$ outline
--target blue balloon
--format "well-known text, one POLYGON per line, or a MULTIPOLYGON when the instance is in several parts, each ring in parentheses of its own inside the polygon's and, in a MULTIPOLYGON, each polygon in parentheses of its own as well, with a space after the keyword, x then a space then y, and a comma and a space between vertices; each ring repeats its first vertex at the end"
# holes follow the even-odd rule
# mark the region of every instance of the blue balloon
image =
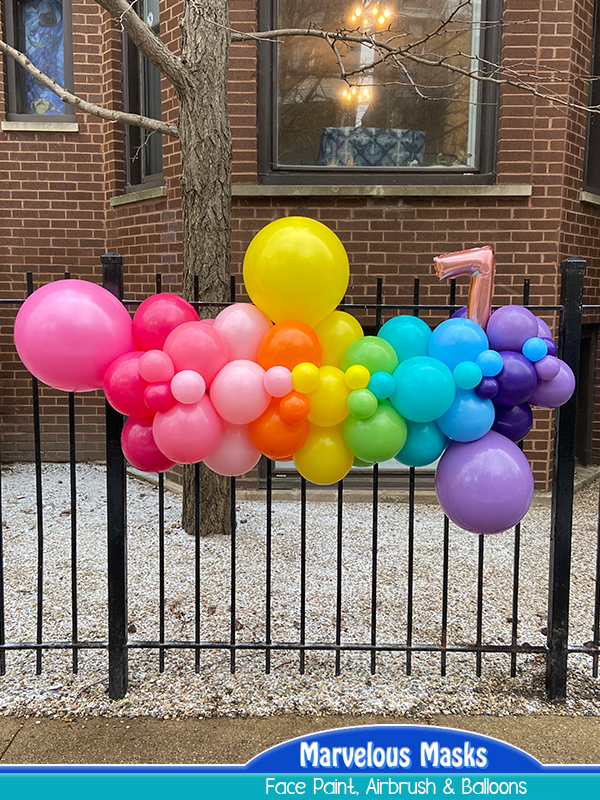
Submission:
POLYGON ((548 353, 548 345, 542 338, 536 337, 532 337, 525 342, 522 348, 523 355, 532 362, 536 362, 545 357, 548 353))
POLYGON ((383 325, 377 335, 386 341, 393 347, 397 354, 399 363, 409 358, 427 355, 428 343, 432 333, 430 328, 421 318, 405 315, 401 315, 391 319, 383 325))
POLYGON ((485 350, 476 357, 475 362, 480 368, 484 377, 494 377, 500 373, 503 367, 503 362, 502 357, 498 351, 492 350, 485 350))
POLYGON ((443 363, 431 357, 421 356, 405 360, 394 370, 395 389, 389 400, 396 410, 406 419, 416 422, 431 422, 448 410, 454 399, 456 391, 453 375, 443 363))
POLYGON ((373 374, 371 377, 367 388, 379 399, 388 399, 394 391, 396 385, 393 376, 387 372, 380 371, 373 374))
POLYGON ((422 423, 407 421, 407 438, 403 447, 395 457, 398 462, 410 466, 416 467, 425 466, 436 461, 451 442, 442 432, 436 422, 422 423))
POLYGON ((475 361, 478 355, 489 349, 488 339, 482 328, 474 322, 468 319, 458 318, 451 318, 440 324, 433 332, 429 341, 428 352, 429 356, 439 359, 452 370, 460 363, 464 361, 475 361))
POLYGON ((493 401, 478 398, 473 390, 462 390, 458 389, 456 398, 448 411, 436 421, 442 432, 449 438, 455 441, 464 442, 476 441, 490 431, 495 420, 495 411, 493 401))

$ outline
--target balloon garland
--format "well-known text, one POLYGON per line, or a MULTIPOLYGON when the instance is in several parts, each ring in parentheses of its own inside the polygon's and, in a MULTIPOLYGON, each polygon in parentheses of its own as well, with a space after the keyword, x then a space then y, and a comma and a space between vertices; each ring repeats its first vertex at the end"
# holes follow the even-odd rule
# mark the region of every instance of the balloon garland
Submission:
POLYGON ((468 305, 433 330, 420 318, 404 315, 389 319, 375 336, 365 336, 360 324, 349 314, 337 309, 349 282, 349 259, 338 237, 322 223, 304 217, 287 217, 266 225, 250 243, 244 259, 244 283, 253 304, 232 304, 211 320, 199 320, 194 308, 182 298, 164 292, 145 299, 132 319, 122 304, 105 289, 85 281, 63 280, 41 287, 23 302, 15 323, 15 344, 24 365, 41 381, 64 391, 84 392, 102 388, 110 404, 126 417, 121 444, 127 461, 142 471, 161 472, 180 464, 203 462, 220 475, 237 476, 253 468, 262 454, 276 461, 293 461, 300 474, 315 484, 331 484, 342 479, 353 465, 366 466, 394 458, 401 464, 416 467, 437 463, 436 490, 441 506, 452 521, 468 531, 487 534, 507 530, 524 517, 533 497, 533 476, 527 460, 517 444, 533 425, 531 406, 553 408, 565 402, 574 391, 575 379, 568 365, 556 357, 557 349, 548 326, 523 306, 509 305, 491 313, 495 264, 493 249, 485 247, 440 256, 434 260, 439 279, 467 275, 472 279, 468 305))

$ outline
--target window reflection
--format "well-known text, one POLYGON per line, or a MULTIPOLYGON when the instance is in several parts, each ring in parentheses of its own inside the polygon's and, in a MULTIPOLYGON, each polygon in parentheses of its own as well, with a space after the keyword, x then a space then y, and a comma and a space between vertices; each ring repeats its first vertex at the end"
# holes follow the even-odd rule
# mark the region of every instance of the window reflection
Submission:
MULTIPOLYGON (((20 0, 18 7, 18 27, 20 48, 32 63, 61 86, 65 85, 64 33, 63 28, 63 7, 62 0, 20 0)), ((51 91, 43 86, 30 74, 21 69, 21 78, 23 82, 23 90, 20 97, 22 106, 17 113, 44 115, 65 114, 65 104, 51 91)))

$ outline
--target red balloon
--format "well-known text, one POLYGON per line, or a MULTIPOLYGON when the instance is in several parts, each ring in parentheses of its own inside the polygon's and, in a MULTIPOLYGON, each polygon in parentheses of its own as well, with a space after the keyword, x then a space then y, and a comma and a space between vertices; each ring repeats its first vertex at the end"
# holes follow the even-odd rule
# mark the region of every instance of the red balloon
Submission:
POLYGON ((322 346, 317 334, 313 329, 304 323, 296 321, 285 321, 277 324, 265 335, 260 344, 257 359, 258 363, 266 370, 274 366, 285 366, 291 371, 296 365, 305 362, 309 362, 319 366, 322 358, 322 346))
POLYGON ((164 344, 164 351, 171 357, 177 373, 183 370, 192 370, 197 372, 203 377, 208 388, 217 374, 229 360, 228 348, 225 341, 213 327, 199 321, 182 324, 170 333, 164 344))
POLYGON ((278 398, 274 398, 267 409, 260 417, 249 424, 248 428, 251 440, 256 448, 271 459, 284 460, 298 451, 304 445, 309 433, 310 425, 307 419, 303 420, 292 425, 286 424, 280 416, 278 398))
POLYGON ((169 382, 152 383, 145 389, 143 397, 145 404, 154 412, 167 412, 176 402, 175 398, 172 393, 169 382))
POLYGON ((105 374, 103 384, 104 392, 109 403, 119 412, 127 416, 142 418, 152 416, 153 412, 144 401, 144 393, 149 384, 140 377, 139 370, 139 361, 143 353, 136 351, 119 357, 110 365, 105 374))
POLYGON ((136 343, 140 350, 162 349, 168 335, 181 324, 198 320, 198 316, 195 310, 187 301, 180 297, 169 293, 161 293, 152 296, 143 301, 138 308, 133 319, 133 332, 136 343))
POLYGON ((136 468, 145 472, 163 472, 175 466, 175 462, 168 459, 158 448, 155 442, 152 430, 153 423, 151 419, 137 419, 131 416, 124 425, 121 438, 122 450, 128 462, 136 468))

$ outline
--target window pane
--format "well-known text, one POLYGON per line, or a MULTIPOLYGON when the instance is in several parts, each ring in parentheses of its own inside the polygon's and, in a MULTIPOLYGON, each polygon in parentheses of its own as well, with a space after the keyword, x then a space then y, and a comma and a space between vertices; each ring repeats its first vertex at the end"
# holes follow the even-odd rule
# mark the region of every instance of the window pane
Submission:
MULTIPOLYGON (((34 65, 62 86, 65 86, 63 13, 62 0, 20 0, 18 7, 18 27, 20 48, 34 65)), ((52 92, 44 87, 28 73, 21 69, 21 77, 23 84, 20 100, 22 107, 18 109, 18 113, 45 115, 65 114, 65 104, 52 92)))
MULTIPOLYGON (((278 161, 280 165, 350 167, 475 167, 475 143, 477 115, 477 83, 446 69, 403 60, 400 65, 380 64, 364 73, 359 71, 374 60, 374 51, 367 45, 339 45, 339 52, 347 72, 359 70, 350 80, 351 87, 341 79, 335 56, 327 43, 314 37, 284 39, 278 46, 278 161)), ((357 29, 370 33, 389 29, 397 34, 397 44, 412 43, 415 56, 429 58, 442 56, 450 63, 470 69, 475 67, 469 54, 479 52, 480 0, 465 5, 457 0, 392 0, 386 5, 358 1, 353 6, 346 0, 279 0, 278 28, 306 28, 311 24, 326 30, 357 29), (452 13, 456 14, 442 34, 431 36, 452 13)))

